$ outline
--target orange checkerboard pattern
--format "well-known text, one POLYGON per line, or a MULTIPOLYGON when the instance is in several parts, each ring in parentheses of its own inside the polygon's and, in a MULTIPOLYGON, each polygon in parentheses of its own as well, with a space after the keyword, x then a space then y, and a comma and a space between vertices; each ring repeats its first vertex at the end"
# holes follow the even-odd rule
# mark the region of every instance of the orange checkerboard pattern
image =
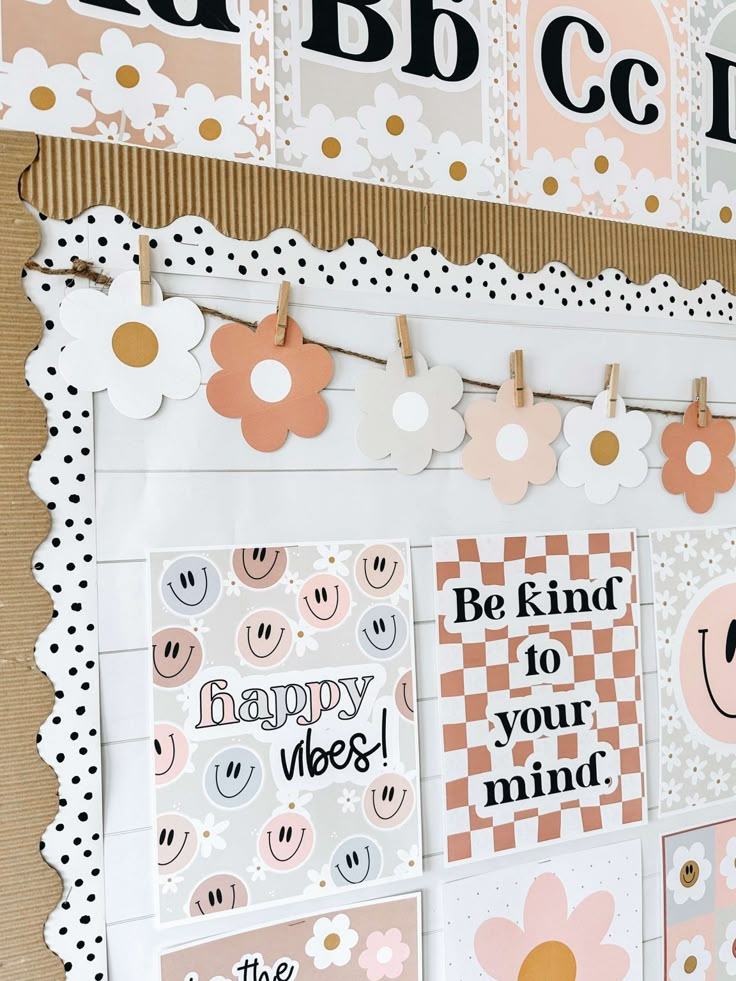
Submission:
MULTIPOLYGON (((533 574, 555 576, 559 581, 600 578, 616 567, 631 572, 631 595, 623 615, 603 628, 587 621, 576 620, 563 629, 511 620, 496 630, 485 629, 485 640, 471 643, 447 629, 441 611, 437 616, 445 795, 446 862, 450 863, 484 859, 494 854, 638 823, 645 819, 644 733, 639 643, 638 576, 635 532, 625 531, 434 540, 436 588, 439 596, 448 581, 478 578, 484 584, 502 586, 533 574), (594 807, 575 799, 530 807, 526 801, 507 818, 480 817, 471 796, 473 776, 493 774, 495 753, 489 749, 487 707, 495 692, 512 698, 530 695, 531 688, 511 688, 510 665, 517 661, 521 642, 536 632, 561 642, 572 657, 574 683, 594 683, 599 702, 591 730, 545 737, 556 742, 556 758, 562 762, 585 755, 597 743, 607 743, 614 749, 619 779, 612 793, 599 797, 594 807)), ((513 766, 522 766, 541 740, 528 739, 499 752, 513 755, 513 766)), ((554 692, 570 691, 575 685, 553 685, 554 692)))

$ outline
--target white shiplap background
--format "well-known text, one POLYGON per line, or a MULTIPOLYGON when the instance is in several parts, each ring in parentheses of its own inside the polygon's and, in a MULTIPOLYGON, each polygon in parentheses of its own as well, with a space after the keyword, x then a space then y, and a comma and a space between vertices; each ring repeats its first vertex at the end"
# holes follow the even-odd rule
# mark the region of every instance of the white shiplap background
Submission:
MULTIPOLYGON (((423 889, 426 981, 443 979, 441 884, 450 879, 624 838, 640 837, 644 850, 644 976, 649 981, 662 976, 659 834, 694 823, 688 816, 658 819, 658 700, 654 620, 648 528, 703 525, 661 487, 658 436, 668 419, 653 416, 655 434, 647 450, 651 471, 642 487, 623 491, 606 507, 589 504, 582 490, 565 489, 557 480, 530 493, 514 508, 497 503, 486 484, 462 473, 459 451, 435 457, 426 472, 411 478, 361 456, 353 441, 358 412, 352 388, 365 363, 339 355, 326 397, 331 414, 327 431, 311 441, 290 437, 281 452, 259 455, 242 441, 237 420, 225 420, 208 409, 203 386, 190 401, 169 402, 149 421, 133 421, 115 413, 103 392, 94 402, 103 760, 106 911, 111 981, 145 981, 156 977, 156 953, 165 946, 304 912, 299 903, 260 913, 242 913, 222 924, 206 922, 159 931, 154 924, 152 796, 148 774, 149 695, 144 554, 147 548, 285 540, 330 541, 343 539, 407 537, 412 547, 424 828, 425 875, 406 884, 423 889), (490 861, 460 871, 443 868, 440 733, 434 641, 431 538, 442 535, 611 527, 637 527, 642 589, 642 646, 647 734, 649 824, 642 828, 490 861)), ((308 337, 384 357, 394 344, 393 315, 408 313, 414 345, 432 364, 447 360, 467 376, 501 382, 507 377, 509 350, 523 348, 527 381, 536 390, 593 396, 601 389, 605 362, 621 361, 621 394, 632 403, 685 409, 693 376, 707 373, 712 410, 735 412, 733 326, 716 320, 680 319, 640 313, 644 299, 626 315, 465 299, 437 300, 431 277, 415 292, 396 290, 293 287, 291 310, 308 337)), ((154 256, 154 271, 164 289, 255 320, 273 310, 278 277, 202 277, 163 271, 161 244, 154 256)), ((736 519, 736 493, 719 499, 707 523, 732 525, 736 519)), ((206 380, 213 370, 208 341, 219 322, 208 317, 207 336, 197 350, 206 380)), ((731 815, 736 808, 722 805, 697 812, 696 823, 731 815)), ((356 254, 345 247, 329 258, 342 257, 364 276, 356 254)), ((313 260, 319 254, 300 241, 287 259, 295 264, 301 250, 313 260)), ((587 287, 604 303, 610 277, 587 287)), ((397 280, 405 267, 417 278, 417 262, 393 262, 397 280)), ((375 888, 354 896, 362 900, 385 894, 387 889, 375 888)), ((460 408, 482 395, 468 389, 460 408)), ((112 237, 117 231, 108 217, 103 229, 112 237)))

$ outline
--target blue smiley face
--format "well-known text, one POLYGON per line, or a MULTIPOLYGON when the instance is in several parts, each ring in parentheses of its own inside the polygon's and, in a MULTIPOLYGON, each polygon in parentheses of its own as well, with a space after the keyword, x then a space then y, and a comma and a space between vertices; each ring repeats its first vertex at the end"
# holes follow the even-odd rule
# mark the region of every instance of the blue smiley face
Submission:
POLYGON ((193 616, 204 613, 213 607, 219 598, 222 586, 221 577, 217 568, 210 560, 198 555, 189 555, 176 559, 165 569, 161 579, 161 595, 168 608, 175 613, 186 616, 193 616))
POLYGON ((263 768, 260 758, 250 749, 240 746, 231 746, 219 751, 212 759, 205 770, 204 785, 206 794, 214 805, 223 808, 234 809, 246 806, 258 795, 263 782, 263 768))
POLYGON ((388 604, 370 607, 360 618, 357 629, 357 640, 362 651, 368 656, 376 660, 388 660, 398 655, 406 646, 409 630, 407 619, 401 610, 388 604))
POLYGON ((382 869, 382 852, 376 842, 366 836, 354 836, 344 841, 334 852, 330 864, 333 881, 337 887, 358 886, 378 878, 382 869))

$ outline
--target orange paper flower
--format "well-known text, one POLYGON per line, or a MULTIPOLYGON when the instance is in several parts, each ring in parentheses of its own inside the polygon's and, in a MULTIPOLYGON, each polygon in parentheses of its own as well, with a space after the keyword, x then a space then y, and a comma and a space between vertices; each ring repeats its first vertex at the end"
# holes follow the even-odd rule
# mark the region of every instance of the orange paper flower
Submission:
POLYGON ((272 451, 281 447, 290 431, 301 437, 314 437, 324 430, 328 417, 327 406, 319 393, 330 381, 333 371, 331 355, 318 344, 304 343, 300 327, 292 318, 288 318, 285 341, 281 347, 274 343, 278 317, 272 314, 263 319, 254 333, 244 325, 229 323, 219 328, 212 337, 211 348, 214 359, 222 369, 213 375, 207 385, 207 399, 217 413, 229 418, 240 418, 243 438, 258 451, 272 451))
POLYGON ((687 505, 694 513, 705 514, 713 505, 716 493, 725 493, 733 487, 736 477, 734 466, 729 457, 736 439, 736 433, 730 421, 723 419, 713 420, 710 410, 706 409, 707 417, 706 427, 698 427, 698 402, 693 402, 686 410, 683 421, 669 424, 662 434, 661 447, 667 459, 662 470, 662 484, 670 494, 684 494, 687 505))

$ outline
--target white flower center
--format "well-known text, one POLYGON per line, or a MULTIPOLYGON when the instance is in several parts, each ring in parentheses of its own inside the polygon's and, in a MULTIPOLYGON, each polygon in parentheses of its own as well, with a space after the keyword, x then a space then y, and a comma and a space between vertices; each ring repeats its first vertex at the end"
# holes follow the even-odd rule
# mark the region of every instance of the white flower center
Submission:
POLYGON ((711 452, 707 444, 701 441, 696 441, 691 443, 686 452, 685 460, 688 470, 694 475, 699 476, 707 472, 710 467, 712 459, 711 452))
POLYGON ((266 359, 256 364, 252 370, 250 378, 250 383, 253 391, 258 398, 265 402, 274 403, 281 401, 289 394, 292 386, 292 380, 289 370, 282 362, 272 359, 266 359))
POLYGON ((376 951, 376 959, 379 964, 387 964, 393 959, 393 949, 389 946, 383 946, 376 951))
POLYGON ((406 432, 415 432, 421 429, 427 421, 429 416, 429 407, 425 399, 419 393, 408 391, 398 396, 394 402, 392 410, 393 419, 398 428, 406 432))
POLYGON ((511 423, 502 427, 496 436, 496 450, 500 457, 509 462, 516 462, 526 454, 529 444, 528 436, 524 428, 520 424, 511 423))

